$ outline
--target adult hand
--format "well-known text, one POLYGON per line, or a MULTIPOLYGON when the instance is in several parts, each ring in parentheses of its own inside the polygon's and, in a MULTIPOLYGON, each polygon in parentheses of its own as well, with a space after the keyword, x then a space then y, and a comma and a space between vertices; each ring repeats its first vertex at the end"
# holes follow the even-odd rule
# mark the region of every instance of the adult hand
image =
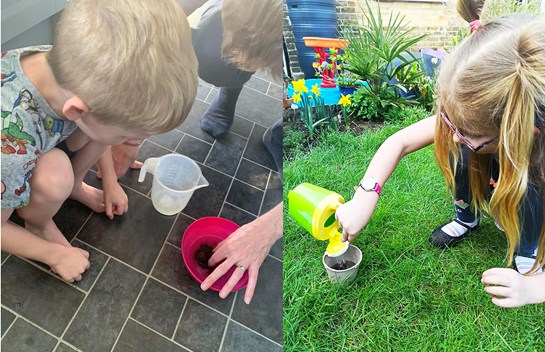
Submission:
POLYGON ((486 285, 483 290, 492 295, 492 302, 498 306, 507 308, 512 307, 518 307, 530 303, 533 287, 528 286, 528 282, 531 276, 524 276, 520 274, 515 270, 506 268, 493 268, 486 271, 482 274, 481 282, 486 285))
POLYGON ((226 298, 238 281, 242 278, 244 271, 248 269, 249 279, 244 298, 244 303, 249 304, 253 297, 258 277, 259 269, 269 251, 272 246, 282 235, 282 202, 272 210, 251 222, 241 227, 230 236, 215 247, 214 253, 208 262, 209 266, 214 266, 218 263, 223 262, 201 283, 201 289, 206 290, 228 271, 234 265, 242 266, 245 270, 240 270, 243 268, 237 267, 218 295, 222 298, 226 298))

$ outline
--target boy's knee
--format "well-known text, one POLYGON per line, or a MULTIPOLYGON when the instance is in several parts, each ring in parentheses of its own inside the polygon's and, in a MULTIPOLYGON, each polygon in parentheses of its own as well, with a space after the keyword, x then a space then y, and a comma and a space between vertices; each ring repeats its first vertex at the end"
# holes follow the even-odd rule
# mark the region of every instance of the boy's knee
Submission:
POLYGON ((32 188, 32 193, 37 192, 48 198, 51 202, 59 201, 63 201, 68 198, 72 190, 74 182, 74 176, 70 160, 64 152, 55 148, 38 158, 37 165, 30 180, 30 184, 32 188))

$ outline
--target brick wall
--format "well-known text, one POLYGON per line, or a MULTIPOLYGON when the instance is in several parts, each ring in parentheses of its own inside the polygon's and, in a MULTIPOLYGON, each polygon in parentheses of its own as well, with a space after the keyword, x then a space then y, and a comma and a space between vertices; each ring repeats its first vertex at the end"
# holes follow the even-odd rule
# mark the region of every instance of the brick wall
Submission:
MULTIPOLYGON (((394 17, 398 13, 405 18, 404 22, 408 28, 414 28, 413 35, 427 34, 426 38, 417 44, 412 50, 415 51, 422 48, 443 48, 451 46, 451 38, 455 36, 460 28, 468 26, 466 22, 461 19, 452 4, 431 0, 433 1, 405 1, 381 2, 380 7, 382 18, 386 21, 392 13, 394 17)), ((365 4, 361 2, 361 6, 356 6, 357 16, 359 20, 363 16, 362 12, 365 8, 365 4)), ((369 3, 373 9, 377 9, 380 4, 374 1, 369 3)))
MULTIPOLYGON (((387 19, 391 13, 399 13, 406 18, 404 22, 409 27, 415 28, 413 34, 417 35, 422 34, 428 34, 427 38, 420 42, 411 50, 416 51, 422 48, 434 48, 447 47, 451 46, 451 38, 455 36, 459 29, 467 25, 457 14, 452 5, 437 1, 431 0, 414 0, 412 1, 384 1, 380 2, 370 1, 371 7, 375 9, 380 5, 383 19, 387 19)), ((360 21, 363 15, 362 12, 365 7, 365 3, 360 0, 336 0, 337 19, 338 23, 349 23, 355 21, 360 21)), ((296 48, 286 5, 284 3, 284 22, 283 26, 284 36, 289 55, 291 70, 295 79, 302 77, 301 71, 299 67, 296 48)))

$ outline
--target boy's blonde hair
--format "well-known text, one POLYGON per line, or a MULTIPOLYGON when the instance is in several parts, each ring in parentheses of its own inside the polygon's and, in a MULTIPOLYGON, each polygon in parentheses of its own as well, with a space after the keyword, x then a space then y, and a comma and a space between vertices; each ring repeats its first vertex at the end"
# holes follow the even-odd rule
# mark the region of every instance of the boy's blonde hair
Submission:
POLYGON ((67 5, 58 24, 52 49, 46 57, 57 82, 61 87, 79 96, 87 105, 92 113, 101 123, 139 129, 150 134, 162 133, 177 127, 185 120, 195 99, 197 86, 197 60, 192 47, 189 24, 183 10, 175 0, 71 0, 67 5))
MULTIPOLYGON (((530 183, 535 184, 542 193, 545 189, 545 17, 526 14, 510 14, 484 23, 463 42, 454 52, 450 53, 442 67, 438 79, 439 104, 437 114, 444 110, 455 126, 462 131, 469 131, 475 136, 498 136, 498 160, 500 167, 499 179, 488 206, 487 199, 490 190, 489 186, 491 155, 470 153, 469 175, 473 209, 488 209, 505 231, 509 244, 509 263, 511 263, 521 236, 521 223, 519 217, 519 208, 530 183), (541 133, 535 134, 536 126, 541 133)), ((458 151, 449 128, 439 117, 436 132, 436 158, 449 187, 454 190, 454 174, 456 166, 458 151), (449 155, 454 155, 454 167, 450 164, 449 155)), ((459 0, 458 12, 468 22, 478 20, 485 0, 459 0)), ((545 263, 545 224, 542 224, 536 263, 533 269, 545 263)))
POLYGON ((224 0, 222 7, 222 21, 224 33, 222 48, 222 56, 235 64, 242 70, 251 72, 263 69, 268 71, 277 78, 281 77, 282 67, 282 0, 253 0, 249 1, 233 0, 224 0))

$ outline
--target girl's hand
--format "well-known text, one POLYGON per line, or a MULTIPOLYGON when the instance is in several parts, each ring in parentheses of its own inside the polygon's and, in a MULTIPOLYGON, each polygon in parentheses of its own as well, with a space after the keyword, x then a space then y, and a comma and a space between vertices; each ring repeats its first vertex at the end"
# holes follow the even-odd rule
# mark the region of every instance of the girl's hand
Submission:
POLYGON ((483 273, 481 282, 486 285, 483 290, 492 295, 492 302, 498 306, 507 308, 523 306, 524 305, 530 303, 533 288, 528 283, 532 276, 523 276, 513 269, 501 268, 495 268, 487 270, 483 273))
POLYGON ((342 229, 342 242, 346 241, 353 242, 362 228, 367 225, 376 205, 376 199, 371 200, 367 200, 368 197, 379 198, 375 192, 364 194, 360 197, 355 197, 351 200, 343 204, 337 208, 335 216, 339 225, 342 229))

